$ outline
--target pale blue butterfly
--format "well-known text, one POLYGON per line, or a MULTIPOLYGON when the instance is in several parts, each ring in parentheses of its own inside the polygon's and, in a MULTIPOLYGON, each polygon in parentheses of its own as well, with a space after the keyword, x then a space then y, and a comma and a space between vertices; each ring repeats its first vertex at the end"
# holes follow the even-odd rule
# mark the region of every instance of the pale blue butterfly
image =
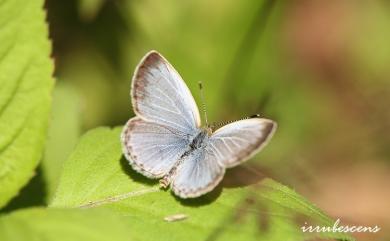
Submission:
POLYGON ((159 183, 164 187, 170 186, 175 194, 182 198, 190 198, 197 197, 213 190, 223 178, 226 168, 231 168, 243 162, 261 150, 272 136, 276 128, 276 123, 272 120, 261 118, 250 118, 233 122, 213 131, 209 125, 202 127, 198 108, 188 88, 180 76, 167 60, 155 51, 150 51, 141 61, 137 67, 133 76, 131 93, 133 109, 137 116, 128 121, 123 130, 121 137, 124 154, 134 170, 150 178, 162 178, 159 183))

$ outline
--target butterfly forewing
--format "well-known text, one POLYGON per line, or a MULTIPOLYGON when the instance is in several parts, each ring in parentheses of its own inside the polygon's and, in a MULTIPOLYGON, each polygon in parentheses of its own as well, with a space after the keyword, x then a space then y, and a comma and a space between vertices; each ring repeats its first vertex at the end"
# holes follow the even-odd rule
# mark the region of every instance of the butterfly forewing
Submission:
POLYGON ((270 120, 261 118, 251 118, 249 119, 237 121, 224 126, 217 130, 211 135, 207 151, 215 154, 219 163, 226 167, 232 167, 237 165, 251 157, 254 154, 261 150, 272 136, 276 128, 276 123, 270 120))
POLYGON ((200 118, 198 109, 194 100, 188 88, 180 76, 176 71, 161 55, 154 51, 146 55, 137 68, 133 78, 132 93, 131 91, 133 107, 137 115, 143 119, 171 127, 183 133, 192 134, 196 128, 200 127, 200 118))

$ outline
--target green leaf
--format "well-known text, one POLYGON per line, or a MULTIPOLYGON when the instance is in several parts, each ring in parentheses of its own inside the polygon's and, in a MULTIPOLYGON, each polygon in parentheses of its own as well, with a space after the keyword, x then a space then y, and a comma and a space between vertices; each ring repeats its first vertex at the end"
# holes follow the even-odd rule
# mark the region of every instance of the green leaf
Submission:
POLYGON ((156 182, 145 178, 134 172, 123 158, 119 138, 121 129, 98 128, 89 132, 82 137, 74 152, 65 163, 59 185, 51 207, 92 208, 102 206, 128 217, 134 236, 141 240, 295 240, 305 240, 309 238, 335 238, 347 240, 353 239, 341 233, 303 233, 300 228, 306 222, 311 225, 333 226, 334 221, 295 192, 284 186, 270 179, 265 178, 247 166, 238 167, 229 171, 225 177, 223 183, 212 192, 200 198, 187 200, 183 200, 171 195, 169 191, 160 190, 156 182), (163 219, 176 214, 183 214, 189 218, 179 222, 167 222, 163 219))
POLYGON ((91 200, 97 200, 106 198, 106 197, 120 193, 125 193, 138 190, 143 190, 144 186, 132 181, 131 177, 126 174, 130 167, 120 162, 122 156, 119 139, 120 128, 112 130, 108 128, 99 128, 90 131, 82 137, 74 152, 70 156, 68 160, 64 163, 62 175, 55 195, 51 205, 61 207, 76 207, 87 203, 91 200))
POLYGON ((53 69, 53 64, 50 58, 51 46, 48 37, 48 32, 43 9, 43 0, 32 0, 28 1, 16 0, 2 0, 0 6, 0 106, 0 207, 4 206, 9 200, 17 194, 21 187, 25 185, 34 174, 34 170, 41 158, 47 129, 51 98, 50 94, 54 81, 52 77, 53 69))
POLYGON ((53 105, 47 141, 44 156, 42 163, 43 172, 46 183, 47 195, 46 199, 50 200, 54 194, 61 174, 63 164, 76 145, 81 132, 81 123, 79 103, 79 97, 73 88, 68 84, 60 83, 55 86, 53 100, 53 105))
POLYGON ((72 241, 76 240, 91 241, 102 241, 106 240, 123 241, 128 241, 133 240, 131 237, 131 229, 122 218, 109 212, 102 210, 71 210, 51 209, 36 208, 32 209, 27 209, 15 212, 0 218, 0 240, 5 241, 23 241, 27 240, 32 241, 48 240, 55 241, 72 241))

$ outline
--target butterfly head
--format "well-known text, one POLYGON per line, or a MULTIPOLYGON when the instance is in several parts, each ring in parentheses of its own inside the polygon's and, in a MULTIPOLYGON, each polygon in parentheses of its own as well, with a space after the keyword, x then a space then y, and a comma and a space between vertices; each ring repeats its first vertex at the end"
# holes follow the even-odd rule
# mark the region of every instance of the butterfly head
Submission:
POLYGON ((203 128, 205 132, 206 132, 208 136, 211 136, 212 132, 213 134, 213 130, 212 126, 211 126, 207 124, 204 128, 203 128))

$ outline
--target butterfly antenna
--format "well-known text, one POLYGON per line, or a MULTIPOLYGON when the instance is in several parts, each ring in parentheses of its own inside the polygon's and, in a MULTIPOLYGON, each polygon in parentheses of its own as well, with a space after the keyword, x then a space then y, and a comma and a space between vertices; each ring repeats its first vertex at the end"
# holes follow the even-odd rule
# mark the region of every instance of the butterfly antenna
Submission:
POLYGON ((206 106, 204 96, 203 90, 203 86, 201 81, 199 81, 198 84, 199 85, 200 93, 202 104, 204 116, 206 124, 206 127, 209 127, 207 115, 206 106))
POLYGON ((232 123, 238 121, 254 118, 259 118, 260 116, 260 114, 257 114, 253 115, 243 118, 237 120, 227 121, 222 122, 218 123, 214 123, 214 128, 216 128, 232 123))

